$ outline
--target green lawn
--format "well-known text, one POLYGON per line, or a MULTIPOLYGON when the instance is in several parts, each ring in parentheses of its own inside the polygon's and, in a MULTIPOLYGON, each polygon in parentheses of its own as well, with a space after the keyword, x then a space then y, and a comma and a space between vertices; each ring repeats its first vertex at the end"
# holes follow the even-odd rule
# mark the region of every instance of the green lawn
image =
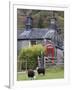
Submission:
MULTIPOLYGON (((46 69, 46 71, 45 75, 41 75, 43 74, 39 75, 36 73, 36 76, 35 80, 50 79, 60 79, 64 78, 64 69, 62 68, 48 68, 50 69, 46 69)), ((18 81, 23 80, 30 80, 27 76, 27 74, 25 73, 17 73, 17 79, 18 81)))

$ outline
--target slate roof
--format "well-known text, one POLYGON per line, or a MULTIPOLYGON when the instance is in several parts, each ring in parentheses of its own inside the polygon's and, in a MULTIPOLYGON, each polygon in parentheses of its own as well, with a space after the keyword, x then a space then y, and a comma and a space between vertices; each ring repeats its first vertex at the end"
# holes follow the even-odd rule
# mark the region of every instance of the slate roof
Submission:
POLYGON ((55 44, 58 49, 59 47, 63 49, 62 46, 63 46, 63 42, 61 40, 60 42, 60 37, 57 37, 57 33, 56 35, 55 30, 50 29, 46 28, 41 28, 43 29, 37 28, 32 28, 32 30, 24 30, 26 29, 21 30, 17 30, 17 39, 18 41, 25 40, 45 40, 43 39, 52 40, 55 44))
POLYGON ((19 36, 24 30, 25 29, 21 30, 23 29, 19 30, 18 28, 17 33, 17 37, 19 37, 19 36))
POLYGON ((50 30, 47 28, 41 28, 43 29, 37 28, 32 28, 32 30, 24 30, 22 33, 18 34, 17 39, 20 40, 43 40, 44 38, 49 39, 53 38, 54 36, 54 30, 50 30))

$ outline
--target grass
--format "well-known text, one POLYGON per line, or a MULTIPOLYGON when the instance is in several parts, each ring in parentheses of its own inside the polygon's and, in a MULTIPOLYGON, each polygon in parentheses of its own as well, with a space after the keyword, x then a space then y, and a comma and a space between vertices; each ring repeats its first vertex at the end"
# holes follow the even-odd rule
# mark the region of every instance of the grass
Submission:
MULTIPOLYGON (((50 69, 46 69, 46 71, 45 75, 40 74, 39 76, 36 72, 36 76, 35 80, 41 80, 45 79, 43 80, 48 79, 60 79, 64 78, 64 69, 62 68, 48 68, 50 69)), ((20 72, 22 73, 17 73, 17 79, 18 81, 25 80, 30 80, 27 76, 26 71, 25 73, 23 72, 24 73, 20 72)))

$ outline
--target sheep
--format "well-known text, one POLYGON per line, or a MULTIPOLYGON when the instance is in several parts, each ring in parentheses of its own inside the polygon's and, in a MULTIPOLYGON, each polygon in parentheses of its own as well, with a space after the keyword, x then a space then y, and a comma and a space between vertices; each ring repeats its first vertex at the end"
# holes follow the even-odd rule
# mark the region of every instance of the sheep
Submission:
POLYGON ((45 68, 37 68, 37 70, 38 74, 42 74, 45 75, 45 68))
POLYGON ((28 71, 28 78, 31 78, 31 80, 34 79, 35 75, 35 74, 34 70, 30 69, 28 71))

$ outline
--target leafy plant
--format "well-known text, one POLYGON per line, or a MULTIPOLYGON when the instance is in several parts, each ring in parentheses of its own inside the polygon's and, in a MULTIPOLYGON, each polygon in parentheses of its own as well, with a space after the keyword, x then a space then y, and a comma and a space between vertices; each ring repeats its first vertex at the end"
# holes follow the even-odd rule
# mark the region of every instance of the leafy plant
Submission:
POLYGON ((44 47, 40 44, 36 45, 34 45, 30 47, 24 48, 21 49, 19 55, 19 60, 27 61, 27 68, 30 68, 35 69, 37 65, 37 60, 38 56, 41 56, 41 52, 44 52, 44 47))

